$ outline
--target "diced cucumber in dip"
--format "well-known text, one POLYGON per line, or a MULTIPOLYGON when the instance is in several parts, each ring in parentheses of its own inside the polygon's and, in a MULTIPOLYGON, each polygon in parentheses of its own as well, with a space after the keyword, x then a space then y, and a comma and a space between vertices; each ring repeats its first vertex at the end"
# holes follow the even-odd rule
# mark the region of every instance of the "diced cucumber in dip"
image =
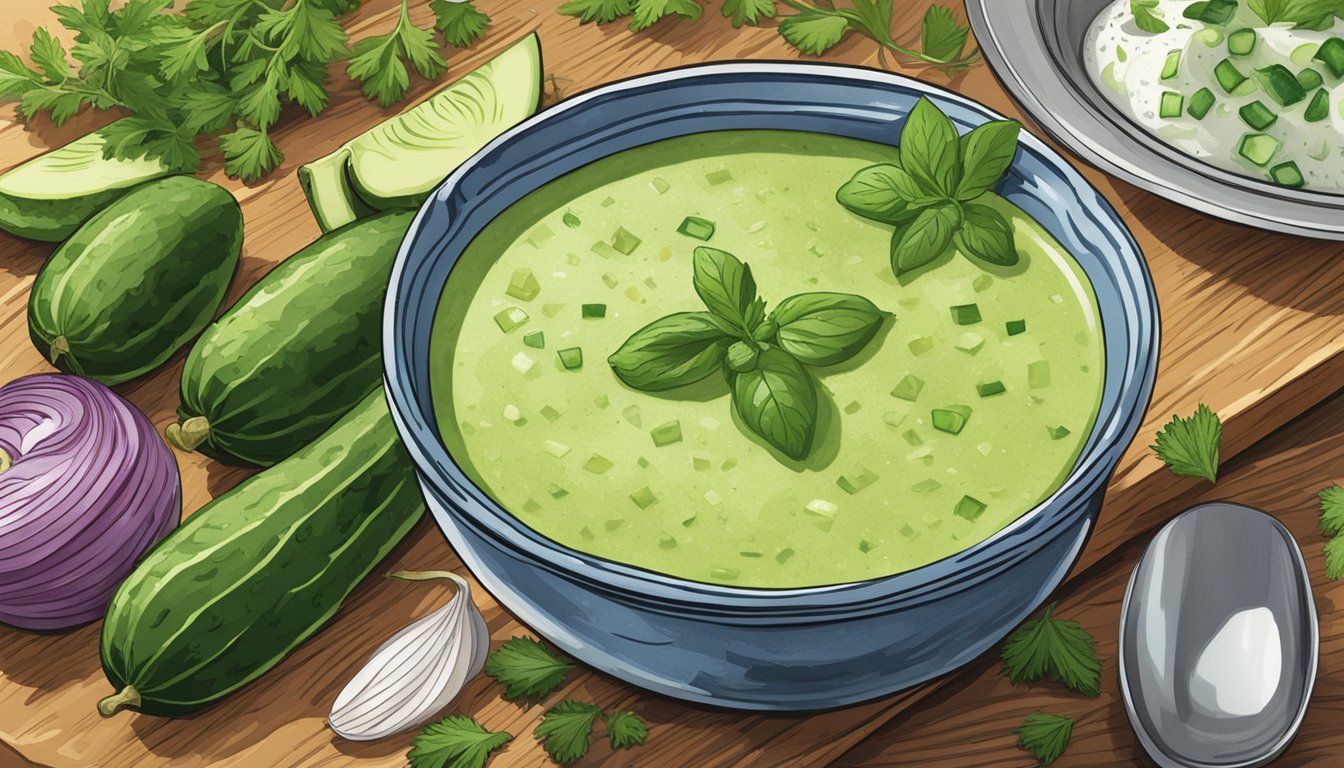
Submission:
POLYGON ((1286 187, 1304 187, 1327 192, 1344 192, 1344 21, 1329 12, 1331 7, 1302 3, 1253 2, 1229 0, 1157 0, 1141 3, 1115 0, 1094 19, 1085 44, 1085 61, 1092 78, 1111 102, 1142 129, 1184 153, 1217 167, 1286 187))
MULTIPOLYGON (((866 167, 893 161, 893 147, 809 133, 729 130, 657 142, 616 154, 566 174, 508 207, 473 240, 450 273, 431 336, 431 383, 439 433, 452 456, 474 482, 522 524, 561 544, 598 557, 689 580, 761 588, 787 588, 853 582, 907 571, 955 554, 991 536, 1054 492, 1071 471, 1095 421, 1106 364, 1096 302, 1079 264, 1031 218, 993 193, 979 199, 1009 220, 1021 259, 1011 268, 979 263, 950 252, 926 272, 898 281, 891 267, 892 226, 857 216, 837 202, 835 191, 866 167), (689 384, 664 391, 639 390, 617 375, 609 358, 640 330, 658 321, 679 325, 679 345, 717 334, 694 280, 700 257, 727 253, 747 266, 769 314, 780 306, 801 314, 804 294, 835 312, 821 327, 842 328, 866 302, 832 305, 839 293, 862 297, 879 309, 880 326, 851 360, 827 364, 830 347, 773 327, 764 352, 727 344, 689 384), (783 349, 819 363, 807 369, 818 395, 815 434, 802 459, 786 457, 744 426, 720 363, 744 369, 778 364, 783 349)), ((771 375, 797 375, 787 364, 771 375)))

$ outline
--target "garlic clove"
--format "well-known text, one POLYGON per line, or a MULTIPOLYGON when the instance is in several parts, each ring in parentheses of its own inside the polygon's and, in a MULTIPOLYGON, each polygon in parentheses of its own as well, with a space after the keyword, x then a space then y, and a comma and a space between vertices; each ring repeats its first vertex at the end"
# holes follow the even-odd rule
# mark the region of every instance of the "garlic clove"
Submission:
POLYGON ((401 572, 392 577, 408 580, 449 579, 458 586, 457 593, 446 605, 402 629, 377 649, 366 664, 345 687, 337 697, 328 720, 329 727, 343 738, 359 741, 375 740, 418 726, 431 719, 457 696, 468 681, 479 675, 484 666, 489 644, 489 632, 482 615, 472 599, 469 583, 450 572, 401 572))

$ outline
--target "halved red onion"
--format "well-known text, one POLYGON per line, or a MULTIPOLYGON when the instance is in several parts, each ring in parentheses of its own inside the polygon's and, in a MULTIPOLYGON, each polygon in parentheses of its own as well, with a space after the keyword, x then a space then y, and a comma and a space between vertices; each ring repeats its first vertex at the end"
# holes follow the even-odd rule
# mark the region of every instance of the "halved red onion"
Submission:
POLYGON ((102 617, 110 597, 144 551, 166 535, 179 521, 181 509, 180 477, 174 456, 145 416, 106 386, 77 376, 61 374, 37 374, 0 386, 0 622, 28 630, 51 631, 71 628, 102 617))

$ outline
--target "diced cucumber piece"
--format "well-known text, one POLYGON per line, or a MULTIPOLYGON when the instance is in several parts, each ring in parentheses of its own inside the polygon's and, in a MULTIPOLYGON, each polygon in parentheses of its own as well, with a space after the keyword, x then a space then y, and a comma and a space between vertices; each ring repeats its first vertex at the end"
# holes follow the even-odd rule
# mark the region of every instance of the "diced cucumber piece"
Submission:
POLYGON ((526 322, 529 318, 528 314, 520 307, 512 306, 504 309, 494 315, 494 320, 500 329, 506 333, 510 332, 526 322))
POLYGON ((1256 32, 1252 29, 1247 28, 1243 28, 1230 33, 1227 38, 1227 46, 1230 54, 1240 56, 1247 56, 1252 52, 1256 44, 1257 38, 1256 32))
POLYGON ((641 412, 638 405, 630 405, 623 409, 622 414, 623 418, 634 427, 638 428, 642 428, 642 419, 641 412))
POLYGON ((1051 380, 1050 367, 1048 361, 1042 360, 1030 363, 1027 370, 1029 388, 1036 389, 1044 388, 1050 385, 1051 380))
POLYGON ((1299 84, 1306 91, 1312 91, 1322 86, 1324 81, 1322 76, 1318 71, 1309 68, 1301 70, 1297 73, 1296 78, 1299 84))
POLYGON ((993 284, 993 278, 987 274, 980 274, 973 280, 972 285, 973 290, 978 293, 981 293, 989 289, 993 284))
POLYGON ((703 241, 708 241, 713 235, 715 231, 715 223, 711 221, 701 218, 692 216, 687 216, 681 223, 677 231, 681 234, 703 241))
POLYGON ((862 554, 866 554, 872 550, 877 545, 871 544, 868 540, 864 539, 859 542, 858 548, 862 554))
POLYGON ((649 432, 656 447, 662 447, 681 442, 683 437, 679 420, 675 420, 656 427, 649 432))
POLYGON ((652 490, 649 487, 645 486, 630 494, 630 499, 641 509, 646 509, 658 500, 652 490))
POLYGON ((973 411, 969 406, 961 405, 950 405, 945 407, 932 410, 932 423, 935 429, 950 434, 958 434, 963 430, 973 411))
POLYGON ((731 580, 735 579, 739 576, 740 570, 736 568, 731 568, 715 567, 710 572, 711 578, 721 580, 731 580))
POLYGON ((1332 75, 1337 78, 1344 77, 1344 38, 1332 37, 1323 42, 1318 49, 1312 59, 1325 65, 1332 75))
POLYGON ((583 363, 583 355, 581 347, 571 347, 563 349, 557 351, 557 355, 566 370, 576 370, 582 367, 583 363))
POLYGON ((1027 328, 1026 321, 1024 320, 1015 320, 1006 322, 1006 331, 1009 336, 1019 335, 1025 332, 1027 328))
POLYGON ((530 347, 539 349, 545 347, 544 332, 540 331, 534 331, 528 333, 523 336, 523 340, 524 344, 530 347))
POLYGON ((977 392, 981 398, 991 397, 1006 392, 1006 387, 1000 380, 997 380, 976 384, 977 392))
POLYGON ((548 453, 557 458, 562 458, 568 454, 571 449, 568 445, 551 440, 546 440, 544 444, 545 449, 548 453))
POLYGON ((929 352, 934 347, 934 340, 932 337, 924 336, 914 338, 908 342, 908 347, 912 354, 917 356, 929 352))
POLYGON ((1257 100, 1242 106, 1239 110, 1239 114, 1242 120, 1254 130, 1263 131, 1279 119, 1277 115, 1260 101, 1257 100))
POLYGON ((1277 185, 1293 188, 1299 188, 1305 186, 1305 179, 1297 164, 1291 160, 1274 166, 1270 170, 1270 177, 1277 185))
POLYGON ((571 211, 567 211, 562 217, 562 223, 567 227, 573 229, 578 228, 581 224, 580 218, 571 211))
POLYGON ((898 411, 889 411, 883 414, 883 421, 890 426, 896 427, 903 423, 904 420, 908 414, 898 411))
POLYGON ((1270 135, 1261 133, 1248 133, 1242 137, 1237 153, 1247 160, 1259 166, 1267 165, 1281 146, 1280 142, 1270 135))
POLYGON ((609 397, 604 394, 594 399, 594 404, 601 409, 606 409, 609 405, 609 397))
POLYGON ((1293 73, 1281 64, 1275 64, 1254 70, 1256 79, 1270 96, 1281 106, 1290 106, 1303 100, 1306 96, 1306 92, 1293 73))
POLYGON ((954 513, 958 516, 968 521, 973 522, 987 509, 987 505, 971 496, 965 495, 957 503, 954 509, 954 513))
POLYGON ((866 467, 860 465, 855 467, 849 472, 837 478, 837 485, 848 494, 853 495, 870 486, 878 480, 878 476, 866 467))
POLYGON ((511 364, 519 373, 526 374, 530 372, 535 365, 535 361, 525 353, 519 351, 511 360, 511 364))
POLYGON ((594 474, 603 474, 609 470, 614 466, 610 460, 599 454, 592 454, 583 465, 584 470, 594 474))
POLYGON ((1058 426, 1046 427, 1051 438, 1055 440, 1060 440, 1072 433, 1063 425, 1058 426))
POLYGON ((586 319, 600 319, 606 316, 607 305, 599 303, 586 303, 581 306, 581 316, 586 319))
POLYGON ((601 277, 601 279, 606 286, 613 289, 619 284, 619 279, 610 273, 604 273, 601 277))
POLYGON ((1245 82, 1247 78, 1230 59, 1224 58, 1214 68, 1214 76, 1220 86, 1225 92, 1230 94, 1239 86, 1245 82))
POLYGON ((554 499, 559 499, 568 495, 567 489, 555 483, 548 484, 548 493, 554 499))
POLYGON ((893 389, 890 394, 894 397, 907 401, 914 402, 917 398, 925 382, 917 376, 907 373, 902 378, 893 389))
POLYGON ((1329 116, 1329 93, 1324 89, 1320 89, 1314 94, 1305 111, 1303 116, 1305 121, 1310 122, 1318 122, 1329 116))
POLYGON ((775 557, 776 561, 781 565, 787 562, 796 552, 791 548, 785 547, 778 551, 775 557))
POLYGON ((1179 118, 1184 110, 1184 97, 1180 92, 1168 91, 1161 94, 1159 105, 1159 116, 1166 119, 1179 118))
POLYGON ((722 169, 708 173, 705 177, 707 182, 712 185, 720 185, 730 181, 734 178, 730 170, 722 169))
POLYGON ((1204 86, 1194 93, 1191 98, 1187 107, 1187 113, 1196 119, 1203 119, 1208 112, 1216 104, 1216 98, 1211 90, 1204 86))
POLYGON ((914 429, 908 429, 902 435, 903 439, 909 444, 913 446, 918 446, 923 444, 923 441, 914 429))
POLYGON ((835 516, 839 508, 831 502, 821 499, 813 499, 805 505, 804 510, 808 514, 813 525, 824 531, 829 531, 833 525, 835 516))
POLYGON ((942 487, 938 481, 931 479, 926 479, 912 485, 911 490, 917 493, 927 493, 938 490, 942 487))
POLYGON ((979 323, 982 318, 977 304, 967 304, 965 305, 955 305, 950 308, 953 322, 959 325, 968 325, 979 323))
POLYGON ((611 240, 611 246, 617 251, 625 255, 630 255, 641 244, 642 240, 622 227, 618 227, 613 234, 611 240))
POLYGON ((677 541, 674 537, 664 534, 660 536, 658 545, 660 549, 667 550, 675 549, 677 545, 677 541))
POLYGON ((650 182, 650 186, 659 194, 665 194, 670 189, 670 185, 666 180, 661 177, 654 177, 650 182))
POLYGON ((1160 78, 1164 80, 1176 77, 1179 71, 1182 54, 1181 49, 1176 49, 1169 52, 1165 58, 1163 67, 1160 74, 1160 78))
POLYGON ((957 350, 973 355, 979 352, 983 347, 985 342, 984 338, 979 333, 967 332, 960 335, 954 346, 957 350))
POLYGON ((563 416, 560 411, 549 405, 545 405, 540 410, 540 412, 548 421, 553 423, 563 416))

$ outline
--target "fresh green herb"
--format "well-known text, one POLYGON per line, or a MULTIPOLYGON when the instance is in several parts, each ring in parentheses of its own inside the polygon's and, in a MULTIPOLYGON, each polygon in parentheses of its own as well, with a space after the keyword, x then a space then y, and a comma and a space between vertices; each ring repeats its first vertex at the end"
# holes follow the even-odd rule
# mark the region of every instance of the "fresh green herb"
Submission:
POLYGON ((1221 423, 1217 415, 1205 404, 1201 403, 1193 415, 1187 418, 1176 416, 1157 434, 1155 443, 1152 447, 1158 458, 1162 460, 1175 475, 1200 477, 1216 483, 1222 435, 1221 423))
POLYGON ((780 0, 796 14, 780 17, 779 31, 788 43, 804 54, 819 55, 837 45, 849 32, 856 32, 874 41, 879 47, 879 53, 889 52, 950 71, 968 66, 978 58, 978 49, 964 54, 969 31, 947 7, 939 5, 930 6, 922 20, 920 45, 918 49, 900 45, 891 36, 893 0, 850 0, 846 4, 812 0, 780 0))
POLYGON ((472 718, 464 715, 452 715, 441 721, 428 725, 411 740, 412 747, 407 756, 411 768, 484 768, 491 753, 513 739, 508 732, 489 732, 472 718))
POLYGON ((565 699, 546 711, 541 722, 534 731, 535 738, 540 741, 551 758, 561 765, 569 765, 586 755, 590 747, 593 725, 604 713, 600 707, 570 699, 565 699))
POLYGON ((1015 155, 1020 126, 1016 121, 995 121, 981 125, 959 139, 951 121, 929 100, 921 98, 905 121, 900 138, 899 164, 887 163, 863 168, 836 193, 838 202, 860 216, 896 226, 891 253, 892 268, 899 277, 933 261, 954 243, 968 258, 1008 267, 1018 261, 1011 225, 997 210, 977 202, 1001 179, 1015 155))
POLYGON ((776 15, 776 6, 774 0, 724 0, 722 11, 723 16, 731 19, 734 28, 739 28, 744 24, 752 26, 758 25, 761 19, 772 18, 776 15))
POLYGON ((1336 484, 1332 485, 1318 493, 1321 513, 1319 523, 1320 530, 1333 537, 1324 545, 1325 569, 1327 577, 1333 580, 1344 578, 1344 536, 1339 535, 1344 532, 1344 488, 1336 484))
POLYGON ((1267 24, 1286 22, 1308 29, 1321 29, 1328 28, 1335 15, 1344 11, 1337 0, 1248 0, 1247 6, 1267 24))
POLYGON ((1036 712, 1027 716, 1022 724, 1016 731, 1018 748, 1032 755, 1043 764, 1048 765, 1061 756, 1068 746, 1071 738, 1073 720, 1067 717, 1040 712, 1036 712))
POLYGON ((702 15, 702 8, 696 0, 637 0, 634 4, 633 17, 629 28, 633 31, 640 31, 646 29, 665 17, 670 16, 676 16, 689 21, 694 21, 702 15))
POLYGON ((1042 617, 1026 621, 1007 637, 1002 651, 1003 673, 1015 685, 1024 681, 1033 681, 1046 675, 1073 690, 1091 697, 1100 695, 1099 680, 1100 666, 1093 637, 1076 622, 1053 618, 1053 605, 1046 608, 1042 617))
POLYGON ((607 728, 609 742, 612 749, 630 749, 636 746, 642 745, 647 741, 648 731, 647 726, 641 718, 629 711, 619 711, 605 717, 604 721, 607 728))
POLYGON ((507 687, 504 695, 506 699, 540 699, 550 694, 562 684, 574 665, 531 638, 518 636, 507 640, 489 656, 484 669, 484 673, 507 687))
POLYGON ((560 6, 559 13, 577 17, 581 23, 589 23, 606 24, 629 15, 634 11, 634 0, 570 0, 560 6))
MULTIPOLYGON (((109 159, 156 158, 178 171, 194 172, 201 162, 194 143, 198 135, 218 135, 230 124, 234 129, 217 137, 227 173, 251 181, 272 171, 284 158, 269 136, 286 104, 295 104, 314 116, 328 106, 327 75, 332 64, 351 55, 347 34, 335 17, 358 8, 356 0, 189 0, 177 14, 165 0, 130 0, 114 12, 108 0, 85 0, 79 7, 58 5, 52 9, 62 26, 74 33, 75 45, 67 52, 56 37, 44 29, 35 30, 31 47, 32 69, 13 53, 0 52, 0 98, 19 100, 19 113, 28 119, 45 110, 58 125, 86 106, 126 111, 131 115, 113 124, 104 152, 109 159)), ((347 72, 363 82, 364 92, 386 107, 404 96, 409 80, 405 60, 424 75, 438 77, 445 65, 430 32, 410 25, 405 2, 393 32, 358 42, 347 72)), ((477 37, 489 20, 471 4, 438 0, 432 4, 447 42, 462 46, 477 37)))
POLYGON ((693 286, 709 312, 682 312, 663 317, 636 331, 607 361, 624 384, 643 391, 662 391, 694 383, 720 370, 728 377, 734 410, 747 428, 792 459, 802 459, 810 449, 818 411, 816 386, 812 375, 804 366, 832 365, 854 357, 872 339, 887 315, 861 296, 826 292, 803 294, 784 299, 768 317, 750 268, 726 251, 700 246, 693 251, 693 286))
POLYGON ((1142 31, 1154 34, 1169 31, 1169 25, 1162 19, 1163 13, 1158 7, 1160 0, 1130 0, 1130 10, 1136 25, 1142 31))

